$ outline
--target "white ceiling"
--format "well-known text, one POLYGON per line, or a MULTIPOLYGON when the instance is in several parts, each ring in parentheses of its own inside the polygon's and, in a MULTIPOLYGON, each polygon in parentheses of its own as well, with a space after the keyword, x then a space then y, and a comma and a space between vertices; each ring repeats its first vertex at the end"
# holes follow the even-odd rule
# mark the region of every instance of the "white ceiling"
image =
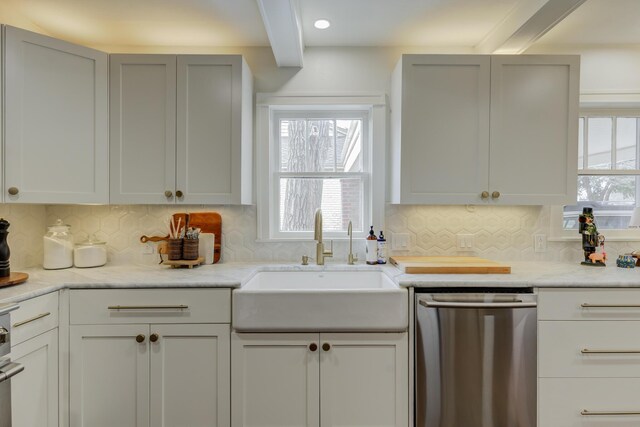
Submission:
POLYGON ((588 0, 545 35, 538 40, 538 44, 640 44, 640 0, 588 0))
MULTIPOLYGON (((268 46, 269 42, 256 0, 0 0, 21 15, 51 35, 71 41, 94 46, 268 46)), ((524 3, 544 3, 540 0, 298 0, 303 31, 303 38, 305 46, 396 46, 475 47, 516 8, 524 3), (322 31, 313 28, 313 22, 319 18, 327 18, 333 23, 330 29, 322 31)), ((538 44, 640 44, 640 0, 588 0, 540 39, 538 44)))
POLYGON ((305 45, 310 46, 343 46, 347 45, 370 46, 475 46, 498 24, 506 17, 519 0, 321 0, 300 0, 300 7, 305 45), (320 18, 328 19, 332 24, 331 28, 323 31, 313 28, 313 22, 320 18))
POLYGON ((0 0, 4 2, 13 3, 13 8, 51 35, 68 40, 95 46, 103 45, 118 46, 140 45, 173 46, 269 46, 269 41, 255 0, 0 0))

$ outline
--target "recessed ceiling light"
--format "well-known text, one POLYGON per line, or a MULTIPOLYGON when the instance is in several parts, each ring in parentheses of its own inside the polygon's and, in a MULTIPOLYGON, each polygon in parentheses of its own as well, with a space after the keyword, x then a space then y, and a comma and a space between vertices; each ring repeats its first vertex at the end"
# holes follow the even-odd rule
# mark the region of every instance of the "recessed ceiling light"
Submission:
POLYGON ((325 19, 319 19, 314 22, 314 27, 321 30, 329 28, 331 24, 330 21, 329 21, 325 19))

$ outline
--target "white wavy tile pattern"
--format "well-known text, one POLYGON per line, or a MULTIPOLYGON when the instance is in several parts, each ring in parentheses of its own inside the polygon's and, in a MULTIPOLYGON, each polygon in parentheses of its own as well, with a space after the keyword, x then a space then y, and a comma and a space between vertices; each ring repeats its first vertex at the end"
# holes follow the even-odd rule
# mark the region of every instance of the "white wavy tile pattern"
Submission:
MULTIPOLYGON (((107 242, 109 264, 154 264, 158 262, 158 254, 145 254, 145 246, 138 241, 141 235, 164 235, 167 231, 166 225, 171 214, 177 212, 218 211, 223 217, 222 246, 222 261, 298 261, 303 254, 314 256, 315 249, 314 242, 287 243, 279 242, 270 243, 256 242, 256 206, 163 206, 141 205, 115 206, 43 205, 0 205, 0 215, 11 222, 9 241, 12 253, 11 261, 13 269, 39 266, 42 262, 42 237, 48 224, 52 224, 58 218, 71 225, 75 240, 82 241, 92 234, 107 242)), ((533 234, 548 234, 550 208, 537 206, 491 207, 485 206, 409 206, 387 205, 385 233, 391 249, 391 239, 394 233, 408 233, 410 237, 410 250, 394 254, 437 255, 462 255, 471 254, 504 261, 549 260, 576 262, 581 259, 580 242, 549 242, 547 253, 534 253, 533 234), (475 235, 475 249, 472 253, 456 251, 456 236, 459 232, 475 235)), ((611 258, 638 249, 635 243, 610 242, 606 248, 611 258)), ((341 241, 334 244, 335 257, 327 262, 345 262, 349 243, 341 241)), ((358 238, 354 243, 354 251, 364 260, 364 241, 358 238)))

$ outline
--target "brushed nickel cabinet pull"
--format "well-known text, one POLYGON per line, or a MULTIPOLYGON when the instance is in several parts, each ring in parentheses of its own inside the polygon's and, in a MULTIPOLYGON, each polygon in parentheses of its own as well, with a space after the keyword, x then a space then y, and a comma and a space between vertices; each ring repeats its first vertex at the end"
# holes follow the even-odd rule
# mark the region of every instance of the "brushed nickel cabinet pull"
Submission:
POLYGON ((614 303, 608 304, 600 304, 582 303, 581 306, 583 308, 640 308, 640 304, 634 304, 622 303, 618 304, 614 303))
POLYGON ((601 350, 594 350, 586 349, 586 348, 581 350, 582 355, 583 354, 640 354, 640 349, 635 350, 631 349, 623 349, 601 350))
POLYGON ((640 411, 596 411, 582 410, 580 415, 587 416, 621 416, 640 415, 640 411))
POLYGON ((190 307, 187 305, 132 305, 128 306, 118 305, 113 306, 108 306, 108 310, 168 310, 172 309, 179 310, 184 310, 190 307))
POLYGON ((17 322, 13 324, 13 328, 16 328, 35 321, 41 319, 50 315, 51 314, 50 312, 46 312, 25 320, 23 321, 17 322))

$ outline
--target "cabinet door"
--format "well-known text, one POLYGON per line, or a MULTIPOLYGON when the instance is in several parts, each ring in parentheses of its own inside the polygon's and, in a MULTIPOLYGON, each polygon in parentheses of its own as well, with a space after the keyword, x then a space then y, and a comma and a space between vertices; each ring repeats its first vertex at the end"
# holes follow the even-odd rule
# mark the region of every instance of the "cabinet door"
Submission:
POLYGON ((56 328, 12 347, 12 360, 23 365, 25 370, 11 379, 12 397, 11 401, 12 411, 12 427, 53 427, 58 425, 58 329, 56 328))
POLYGON ((393 131, 392 158, 401 158, 399 167, 394 167, 394 174, 400 174, 400 197, 392 197, 394 203, 429 203, 448 204, 481 202, 481 192, 488 190, 488 170, 490 78, 490 60, 489 56, 443 55, 403 55, 401 76, 394 76, 394 98, 401 92, 401 104, 392 106, 394 111, 392 127, 398 131, 393 131))
POLYGON ((320 380, 321 422, 322 427, 372 426, 397 427, 404 427, 408 425, 408 344, 407 333, 337 334, 326 334, 321 334, 320 380))
POLYGON ((309 426, 319 426, 319 348, 314 351, 310 351, 309 344, 318 344, 318 334, 238 334, 232 333, 232 422, 234 427, 309 426))
POLYGON ((13 27, 5 27, 5 201, 27 203, 108 203, 108 97, 107 54, 13 27), (18 190, 17 194, 8 194, 9 189, 18 190))
POLYGON ((90 325, 88 326, 70 326, 70 427, 149 427, 149 380, 148 325, 90 325), (141 343, 137 342, 135 337, 142 333, 146 339, 141 343))
POLYGON ((229 325, 199 324, 188 325, 152 325, 149 333, 158 335, 157 341, 151 342, 150 409, 151 426, 230 427, 230 362, 229 325))
POLYGON ((180 203, 191 204, 235 204, 246 203, 242 199, 243 188, 250 179, 251 164, 242 164, 247 157, 247 141, 252 150, 251 115, 246 116, 246 112, 251 109, 251 88, 248 99, 245 95, 251 79, 248 69, 239 55, 225 55, 205 56, 179 55, 177 66, 177 188, 184 196, 176 200, 180 203))
POLYGON ((575 204, 577 193, 578 102, 579 104, 579 56, 530 56, 524 55, 491 57, 491 101, 490 192, 499 192, 501 196, 491 201, 507 204, 575 204))
POLYGON ((172 55, 110 55, 110 187, 112 203, 145 204, 159 204, 174 203, 175 183, 175 161, 176 79, 176 57, 172 55))

